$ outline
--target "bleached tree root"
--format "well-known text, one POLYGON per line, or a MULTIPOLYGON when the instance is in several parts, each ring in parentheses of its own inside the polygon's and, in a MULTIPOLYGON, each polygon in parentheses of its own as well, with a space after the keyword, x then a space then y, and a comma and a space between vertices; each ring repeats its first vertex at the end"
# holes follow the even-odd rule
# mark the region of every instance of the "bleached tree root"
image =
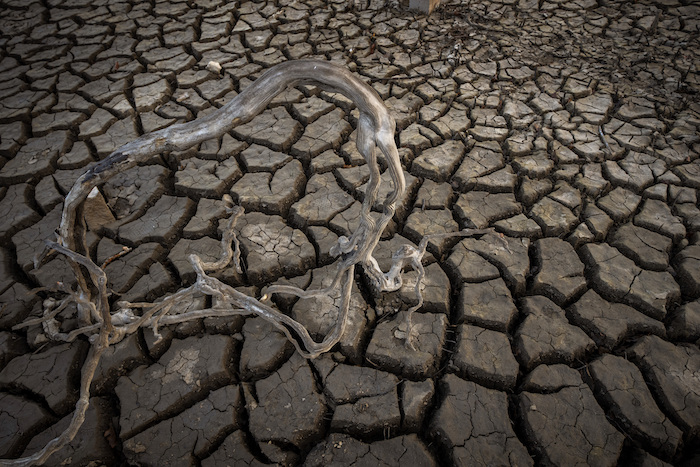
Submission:
MULTIPOLYGON (((3 466, 25 466, 41 464, 73 439, 84 420, 90 397, 89 390, 102 352, 142 327, 150 327, 158 338, 158 327, 205 317, 223 317, 243 314, 261 316, 283 331, 303 357, 314 358, 332 349, 340 340, 346 327, 355 266, 361 265, 377 290, 390 292, 400 289, 403 283, 401 274, 405 265, 410 265, 418 274, 415 292, 419 303, 409 309, 406 322, 402 326, 407 346, 414 347, 410 315, 422 305, 421 283, 424 273, 421 261, 430 237, 425 237, 417 248, 406 244, 394 254, 390 271, 382 272, 372 254, 385 227, 394 215, 396 203, 405 191, 405 181, 394 139, 395 122, 376 92, 347 69, 322 61, 301 60, 282 63, 270 69, 226 105, 204 117, 144 135, 122 146, 79 177, 66 197, 56 242, 47 242, 47 248, 66 256, 77 279, 77 290, 63 290, 68 295, 62 301, 46 300, 43 317, 20 324, 16 328, 40 324, 49 338, 60 341, 70 341, 85 334, 93 345, 81 373, 80 396, 68 428, 36 454, 21 459, 0 461, 3 466), (82 206, 89 193, 114 176, 160 153, 189 148, 206 140, 219 137, 237 125, 249 121, 262 111, 274 97, 289 87, 310 84, 328 91, 342 93, 356 104, 360 114, 357 127, 357 147, 370 168, 370 178, 360 214, 360 224, 350 237, 341 237, 331 251, 338 258, 334 280, 329 288, 309 291, 289 286, 276 285, 268 287, 261 300, 245 295, 208 274, 226 268, 232 262, 237 271, 241 273, 239 245, 234 226, 244 211, 226 198, 230 216, 222 236, 222 253, 218 261, 207 263, 194 254, 188 258, 197 275, 195 283, 155 303, 118 302, 112 311, 108 298, 107 279, 103 269, 90 258, 85 241, 86 229, 82 214, 82 206), (302 324, 264 303, 272 293, 285 293, 304 298, 329 294, 333 290, 341 290, 341 303, 337 322, 321 342, 316 342, 302 324), (383 153, 394 189, 387 197, 381 217, 376 222, 369 213, 377 198, 380 182, 380 171, 375 151, 377 147, 383 153), (196 294, 206 294, 215 298, 211 308, 178 313, 178 304, 196 294), (56 316, 70 312, 77 313, 78 328, 69 333, 60 333, 56 316)), ((483 234, 484 230, 467 230, 451 234, 461 236, 483 234)))

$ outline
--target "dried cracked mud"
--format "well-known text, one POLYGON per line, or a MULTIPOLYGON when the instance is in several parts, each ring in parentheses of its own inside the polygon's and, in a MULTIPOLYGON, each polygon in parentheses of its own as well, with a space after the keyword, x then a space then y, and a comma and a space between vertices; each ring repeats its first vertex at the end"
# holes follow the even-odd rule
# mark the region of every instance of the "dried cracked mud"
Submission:
MULTIPOLYGON (((408 183, 375 256, 385 271, 396 248, 432 233, 491 227, 496 232, 476 238, 431 240, 426 257, 425 305, 415 316, 416 349, 406 349, 396 327, 414 300, 415 273, 398 293, 376 296, 358 270, 347 331, 334 351, 311 362, 300 357, 285 337, 262 318, 206 319, 164 328, 160 343, 149 330, 131 336, 107 351, 96 373, 87 419, 73 442, 50 459, 49 465, 418 465, 698 465, 700 435, 700 6, 688 0, 575 0, 446 1, 429 18, 394 0, 268 1, 0 0, 0 456, 16 457, 36 451, 66 426, 77 398, 78 381, 88 342, 46 343, 37 327, 12 332, 12 326, 39 313, 58 282, 75 282, 66 261, 58 256, 36 269, 32 259, 57 226, 66 193, 80 174, 137 135, 205 115, 228 102, 271 66, 289 59, 315 58, 345 65, 376 89, 396 118, 399 150, 408 183), (221 64, 220 74, 206 69, 211 61, 221 64)), ((325 287, 332 273, 331 245, 356 227, 369 173, 354 145, 358 112, 345 97, 307 86, 281 93, 262 114, 220 138, 183 152, 163 154, 112 179, 89 199, 85 212, 89 246, 98 264, 130 247, 131 251, 106 265, 113 300, 152 301, 193 282, 187 255, 217 258, 225 194, 247 209, 237 231, 242 243, 244 273, 219 272, 220 279, 257 297, 271 283, 292 283, 303 288, 325 287)), ((278 296, 276 306, 304 324, 316 338, 325 335, 338 314, 339 295, 301 300, 278 296)), ((182 311, 212 304, 203 296, 181 304, 182 311)), ((392 187, 386 182, 375 210, 392 187)))

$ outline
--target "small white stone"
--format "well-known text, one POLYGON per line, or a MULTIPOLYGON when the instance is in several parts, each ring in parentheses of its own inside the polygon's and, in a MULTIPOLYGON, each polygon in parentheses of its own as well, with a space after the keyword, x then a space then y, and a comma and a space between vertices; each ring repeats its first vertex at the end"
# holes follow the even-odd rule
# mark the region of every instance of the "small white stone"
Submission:
POLYGON ((207 66, 206 68, 210 71, 219 74, 221 73, 222 68, 219 62, 214 61, 210 61, 207 66))

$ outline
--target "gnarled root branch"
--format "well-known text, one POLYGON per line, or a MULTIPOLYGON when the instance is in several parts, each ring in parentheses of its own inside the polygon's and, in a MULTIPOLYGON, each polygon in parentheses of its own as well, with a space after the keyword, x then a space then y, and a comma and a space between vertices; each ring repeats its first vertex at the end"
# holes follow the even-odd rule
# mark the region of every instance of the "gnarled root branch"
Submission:
MULTIPOLYGON (((302 356, 313 358, 329 350, 341 339, 347 323, 355 265, 361 265, 378 291, 395 291, 402 286, 401 271, 406 263, 419 273, 415 289, 419 304, 410 309, 406 323, 406 343, 413 347, 410 316, 422 304, 421 283, 424 273, 421 261, 430 237, 424 238, 418 248, 404 246, 394 255, 391 270, 382 272, 372 254, 384 229, 394 215, 396 202, 405 191, 405 181, 394 139, 395 122, 374 90, 346 69, 323 61, 301 60, 282 63, 270 69, 226 105, 204 117, 144 135, 120 147, 105 159, 92 167, 78 179, 66 197, 56 242, 47 242, 49 248, 66 256, 76 277, 77 290, 64 290, 68 296, 61 302, 48 303, 43 317, 23 323, 17 327, 42 324, 47 334, 55 340, 70 341, 81 335, 87 335, 93 346, 81 374, 80 397, 68 428, 39 452, 23 459, 0 461, 0 465, 25 466, 42 463, 73 439, 84 419, 90 395, 89 389, 101 355, 106 348, 142 327, 151 327, 157 337, 159 326, 212 316, 222 317, 243 314, 255 314, 269 321, 284 332, 302 356), (267 293, 289 293, 302 297, 324 295, 339 289, 342 299, 337 322, 321 342, 315 342, 302 324, 272 308, 256 298, 245 295, 208 274, 222 269, 232 262, 235 269, 241 273, 239 244, 234 232, 235 223, 243 213, 243 208, 229 205, 230 218, 222 237, 222 255, 216 262, 205 262, 193 254, 189 259, 198 277, 194 284, 171 295, 157 303, 138 303, 118 302, 114 312, 109 304, 106 273, 90 259, 85 240, 86 229, 82 215, 82 206, 91 191, 112 177, 160 152, 186 149, 209 139, 220 137, 237 125, 249 121, 264 109, 274 97, 289 87, 310 83, 328 91, 342 93, 355 103, 360 113, 357 129, 357 148, 368 163, 370 177, 360 215, 360 224, 349 238, 341 237, 332 251, 338 257, 336 274, 330 288, 312 291, 286 286, 270 286, 267 293), (377 147, 383 153, 394 188, 386 199, 381 217, 376 221, 369 215, 379 193, 380 172, 375 151, 377 147), (216 297, 214 307, 177 314, 179 302, 200 293, 216 297), (60 333, 56 316, 67 311, 77 312, 78 328, 70 333, 60 333)), ((448 235, 473 235, 482 231, 466 231, 448 235)))

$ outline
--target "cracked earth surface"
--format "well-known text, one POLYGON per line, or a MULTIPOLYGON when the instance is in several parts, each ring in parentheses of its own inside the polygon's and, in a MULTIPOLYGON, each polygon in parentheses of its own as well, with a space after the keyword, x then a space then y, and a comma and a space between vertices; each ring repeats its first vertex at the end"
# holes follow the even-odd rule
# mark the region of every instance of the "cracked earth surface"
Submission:
MULTIPOLYGON (((32 258, 58 225, 64 198, 78 175, 136 136, 209 113, 229 101, 271 66, 289 59, 315 58, 345 65, 374 87, 394 116, 407 189, 374 255, 385 271, 396 248, 431 233, 493 227, 496 232, 475 238, 433 240, 428 246, 423 308, 414 317, 415 349, 406 348, 397 325, 414 302, 415 273, 408 273, 402 290, 377 297, 360 269, 352 291, 348 329, 334 351, 311 361, 301 358, 283 335, 260 317, 209 318, 162 328, 163 341, 143 329, 106 351, 97 370, 86 420, 73 442, 51 458, 48 464, 163 465, 698 465, 700 435, 700 6, 685 0, 575 0, 447 1, 429 17, 408 11, 406 1, 284 0, 252 1, 0 0, 0 457, 15 457, 34 452, 65 428, 77 399, 78 379, 88 346, 85 341, 56 345, 45 342, 37 326, 14 332, 12 326, 40 312, 51 291, 31 293, 33 288, 75 283, 67 262, 58 256, 36 269, 32 258), (211 61, 221 64, 220 74, 206 68, 211 61)), ((186 151, 163 154, 110 180, 87 200, 88 245, 98 264, 105 264, 114 300, 154 301, 191 283, 195 276, 186 256, 197 252, 206 262, 218 257, 225 194, 247 209, 236 229, 242 245, 243 275, 226 269, 216 277, 256 297, 271 283, 290 283, 305 289, 326 287, 333 273, 330 246, 357 226, 369 172, 354 144, 358 112, 345 97, 304 85, 281 93, 262 114, 220 138, 186 151)), ((339 295, 298 300, 280 294, 274 305, 305 325, 317 339, 329 330, 338 313, 339 295)), ((214 305, 202 295, 180 304, 176 313, 214 305)), ((374 213, 391 188, 386 175, 374 213)))

